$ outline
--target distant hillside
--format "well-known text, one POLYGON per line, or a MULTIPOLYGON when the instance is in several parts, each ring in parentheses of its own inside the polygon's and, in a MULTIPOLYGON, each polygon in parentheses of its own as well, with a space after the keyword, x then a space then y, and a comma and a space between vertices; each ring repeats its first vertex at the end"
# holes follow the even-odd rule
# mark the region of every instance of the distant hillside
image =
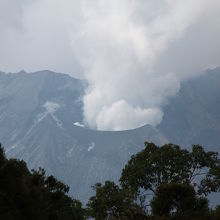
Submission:
POLYGON ((189 81, 182 83, 179 93, 175 98, 171 99, 169 104, 164 109, 164 117, 162 122, 157 128, 173 143, 177 143, 183 146, 189 146, 193 143, 201 144, 210 149, 215 150, 220 152, 220 67, 215 69, 206 71, 204 74, 189 81))
POLYGON ((102 182, 108 179, 113 180, 117 180, 123 167, 131 155, 141 150, 144 146, 144 141, 152 141, 159 145, 169 142, 178 144, 188 147, 192 144, 199 143, 210 150, 219 150, 220 136, 220 68, 217 69, 208 71, 204 74, 192 80, 183 83, 179 94, 174 98, 170 102, 164 109, 164 118, 160 126, 154 128, 148 125, 134 130, 113 132, 107 131, 97 131, 91 130, 75 125, 76 121, 78 125, 83 121, 82 110, 82 98, 87 85, 85 81, 73 78, 68 75, 46 71, 42 71, 28 74, 24 72, 13 74, 0 73, 0 140, 3 144, 9 157, 15 157, 26 160, 30 168, 44 167, 48 173, 53 175, 62 180, 70 186, 72 195, 85 202, 92 193, 91 186, 98 182, 102 182))
POLYGON ((0 140, 6 148, 7 156, 20 158, 25 160, 30 168, 37 168, 41 166, 45 168, 49 174, 53 174, 58 178, 64 181, 70 186, 72 195, 84 201, 87 200, 92 191, 91 186, 100 181, 104 181, 107 179, 117 180, 123 167, 131 155, 142 149, 146 140, 161 144, 168 141, 156 129, 150 126, 145 126, 141 128, 129 131, 115 132, 93 131, 74 125, 75 122, 82 122, 82 97, 86 86, 85 82, 71 77, 67 75, 55 73, 48 71, 43 71, 29 74, 22 72, 15 74, 0 74, 0 140))

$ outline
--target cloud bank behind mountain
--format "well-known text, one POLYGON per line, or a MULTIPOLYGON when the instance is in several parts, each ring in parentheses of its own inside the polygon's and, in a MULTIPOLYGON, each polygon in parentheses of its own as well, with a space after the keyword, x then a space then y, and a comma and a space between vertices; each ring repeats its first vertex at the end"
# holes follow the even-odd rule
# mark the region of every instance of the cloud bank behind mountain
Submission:
POLYGON ((0 5, 1 18, 0 23, 0 68, 6 71, 17 71, 22 68, 31 71, 38 69, 50 69, 61 72, 67 72, 74 76, 87 79, 90 85, 83 100, 84 104, 84 124, 92 128, 102 130, 121 130, 134 128, 147 124, 156 125, 161 122, 163 115, 162 107, 168 102, 170 97, 177 94, 181 81, 193 76, 202 69, 219 65, 220 55, 220 45, 219 41, 220 33, 219 23, 220 19, 220 4, 218 0, 196 0, 192 1, 170 0, 105 0, 66 0, 62 1, 56 0, 22 0, 15 3, 11 0, 1 0, 0 5))

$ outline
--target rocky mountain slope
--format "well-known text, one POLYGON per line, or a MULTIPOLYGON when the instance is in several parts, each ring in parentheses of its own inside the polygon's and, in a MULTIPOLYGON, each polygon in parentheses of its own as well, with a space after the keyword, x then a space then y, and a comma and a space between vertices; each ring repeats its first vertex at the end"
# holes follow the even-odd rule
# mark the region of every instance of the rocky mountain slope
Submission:
POLYGON ((72 78, 68 75, 55 73, 48 71, 43 71, 29 74, 22 72, 15 74, 0 74, 0 139, 4 146, 8 156, 23 159, 27 162, 30 168, 44 167, 49 173, 64 181, 71 187, 71 194, 75 197, 85 201, 92 192, 91 186, 100 181, 104 181, 108 179, 117 180, 123 167, 131 155, 142 149, 146 140, 155 142, 159 144, 167 142, 166 138, 155 128, 147 126, 133 130, 116 132, 91 130, 74 125, 77 122, 82 122, 82 96, 86 87, 86 83, 84 81, 72 78))
POLYGON ((167 138, 169 140, 174 143, 180 144, 187 147, 194 143, 203 145, 205 148, 214 150, 220 152, 220 67, 212 70, 207 70, 204 74, 193 79, 182 83, 181 88, 178 94, 175 98, 171 99, 169 104, 164 109, 164 117, 162 123, 157 127, 167 138))
POLYGON ((68 75, 56 73, 49 71, 42 71, 28 74, 24 72, 13 74, 0 73, 0 141, 5 147, 6 152, 8 156, 23 159, 27 162, 29 167, 37 169, 40 166, 44 167, 48 173, 54 175, 69 185, 71 189, 71 195, 85 202, 92 192, 91 186, 98 182, 102 182, 108 179, 117 181, 120 174, 121 170, 131 155, 141 150, 144 146, 144 141, 152 141, 160 145, 168 142, 177 143, 188 148, 191 144, 199 143, 211 150, 215 150, 219 151, 220 135, 220 68, 208 71, 204 74, 192 80, 182 83, 180 93, 174 98, 170 102, 164 109, 164 118, 161 124, 156 128, 148 125, 133 130, 112 132, 113 131, 96 131, 81 127, 80 124, 83 120, 82 113, 82 98, 87 85, 85 81, 73 78, 68 75))

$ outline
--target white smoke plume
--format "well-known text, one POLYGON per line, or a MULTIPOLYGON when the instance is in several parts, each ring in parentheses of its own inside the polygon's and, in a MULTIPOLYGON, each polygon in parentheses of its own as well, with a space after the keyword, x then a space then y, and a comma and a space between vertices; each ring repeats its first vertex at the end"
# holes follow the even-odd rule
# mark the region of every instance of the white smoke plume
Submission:
POLYGON ((86 71, 86 77, 89 81, 91 85, 84 99, 84 111, 85 121, 90 127, 105 130, 121 130, 133 128, 141 126, 145 124, 157 125, 161 122, 163 115, 161 108, 166 102, 169 97, 175 95, 179 89, 179 78, 177 73, 155 72, 154 65, 159 57, 166 49, 170 43, 183 35, 185 30, 197 21, 209 7, 211 1, 205 0, 188 0, 184 1, 180 0, 172 0, 160 1, 163 7, 161 8, 149 1, 124 0, 98 1, 82 0, 82 12, 85 19, 83 23, 82 27, 74 37, 73 44, 74 50, 79 52, 79 61, 86 71), (145 15, 150 13, 154 14, 152 19, 147 19, 145 15))
POLYGON ((121 130, 135 128, 147 124, 156 125, 160 123, 163 117, 163 106, 168 102, 169 98, 177 94, 181 80, 193 76, 196 71, 220 64, 220 28, 219 24, 220 14, 220 0, 101 0, 22 0, 14 2, 13 0, 0 0, 0 12, 1 16, 0 23, 0 69, 8 71, 23 69, 30 71, 41 69, 49 69, 61 72, 67 72, 74 76, 79 76, 87 79, 90 85, 84 98, 84 123, 91 128, 103 130, 121 130))

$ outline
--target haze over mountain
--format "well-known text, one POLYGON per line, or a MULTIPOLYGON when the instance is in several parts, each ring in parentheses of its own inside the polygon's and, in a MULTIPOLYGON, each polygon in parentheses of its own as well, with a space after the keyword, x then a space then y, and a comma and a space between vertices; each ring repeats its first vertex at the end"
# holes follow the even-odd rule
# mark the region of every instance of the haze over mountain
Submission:
POLYGON ((48 71, 42 71, 29 74, 22 72, 15 74, 0 74, 0 140, 4 145, 8 156, 24 159, 28 164, 32 168, 44 167, 47 171, 66 182, 71 188, 72 195, 85 201, 92 191, 90 187, 99 181, 103 181, 107 179, 112 179, 117 180, 123 167, 130 156, 142 148, 145 140, 150 140, 160 144, 165 143, 166 139, 155 128, 148 126, 129 131, 112 132, 91 130, 74 125, 74 123, 83 121, 82 106, 82 98, 86 85, 85 81, 75 79, 67 75, 55 73, 48 71))
POLYGON ((87 85, 86 81, 73 78, 68 75, 56 73, 49 71, 42 71, 28 74, 22 71, 16 74, 8 73, 10 74, 0 73, 0 140, 5 147, 8 156, 24 159, 30 168, 44 167, 47 171, 64 181, 70 186, 72 195, 77 198, 86 201, 89 196, 92 193, 91 186, 100 181, 102 182, 108 179, 117 180, 123 167, 131 155, 144 148, 144 141, 151 141, 160 145, 168 142, 177 143, 187 147, 193 144, 201 143, 210 150, 219 150, 220 116, 219 118, 220 106, 220 68, 208 71, 201 76, 185 82, 181 85, 180 93, 174 98, 170 102, 164 109, 164 118, 162 122, 158 127, 154 127, 147 125, 133 130, 119 131, 102 131, 92 130, 82 127, 83 117, 83 103, 82 99, 87 85))
POLYGON ((189 146, 194 143, 195 144, 201 144, 205 147, 210 148, 216 151, 220 152, 220 67, 219 67, 212 70, 210 69, 203 74, 190 80, 182 82, 181 88, 177 96, 171 99, 170 100, 168 105, 164 107, 164 115, 162 123, 157 127, 166 137, 171 142, 180 144, 184 146, 189 146))
POLYGON ((163 117, 162 108, 167 101, 178 93, 182 81, 188 78, 193 77, 205 69, 219 65, 220 55, 220 46, 219 42, 220 34, 220 0, 141 0, 137 1, 133 0, 67 0, 63 1, 57 0, 22 0, 18 1, 10 0, 0 0, 0 12, 1 16, 0 23, 0 68, 5 71, 16 72, 23 68, 29 72, 41 69, 49 69, 58 72, 62 71, 87 80, 90 87, 84 94, 83 103, 83 112, 84 120, 92 129, 105 130, 121 130, 137 128, 146 124, 159 125, 163 117))

